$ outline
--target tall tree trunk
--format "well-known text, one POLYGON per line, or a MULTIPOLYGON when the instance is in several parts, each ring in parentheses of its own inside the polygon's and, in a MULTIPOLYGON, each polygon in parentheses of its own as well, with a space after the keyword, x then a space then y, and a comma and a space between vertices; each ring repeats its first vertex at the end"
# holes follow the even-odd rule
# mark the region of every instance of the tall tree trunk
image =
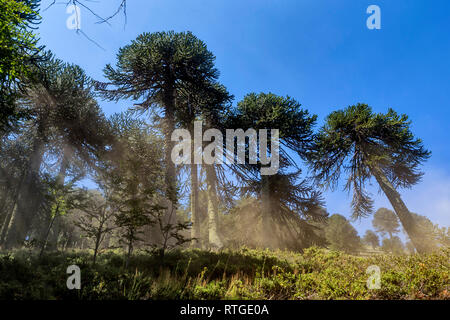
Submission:
POLYGON ((193 247, 198 247, 200 242, 200 220, 198 214, 199 214, 198 207, 198 165, 194 163, 191 163, 190 177, 191 181, 191 221, 192 225, 191 234, 191 238, 195 240, 191 241, 193 247))
MULTIPOLYGON (((195 154, 200 151, 195 149, 195 137, 194 122, 192 122, 190 130, 191 138, 192 138, 191 145, 191 162, 190 166, 191 194, 191 220, 192 226, 191 233, 191 237, 193 240, 191 243, 193 247, 199 247, 201 244, 201 233, 199 211, 199 193, 198 170, 198 165, 195 161, 195 154)), ((192 120, 194 121, 195 116, 191 113, 192 120)))
POLYGON ((39 206, 39 200, 36 196, 36 184, 39 179, 39 173, 41 164, 43 159, 44 147, 43 141, 39 138, 35 138, 33 145, 33 151, 30 160, 29 168, 19 188, 19 192, 17 200, 12 209, 11 219, 5 237, 5 248, 9 249, 22 243, 30 229, 33 218, 39 206))
POLYGON ((214 165, 206 165, 207 185, 208 209, 208 221, 209 243, 210 247, 217 248, 223 247, 223 244, 218 233, 218 208, 217 191, 216 186, 217 178, 215 170, 214 165))
POLYGON ((425 247, 421 244, 420 236, 413 220, 413 218, 410 212, 403 201, 400 195, 387 178, 379 167, 372 165, 370 168, 371 172, 376 179, 381 188, 389 200, 395 211, 404 229, 408 235, 412 242, 418 253, 425 253, 426 251, 425 247))
POLYGON ((175 120, 174 116, 175 108, 175 91, 172 86, 166 89, 163 104, 164 102, 165 115, 164 117, 163 128, 165 143, 165 161, 166 169, 165 176, 166 190, 167 206, 166 217, 167 223, 174 224, 176 223, 176 215, 171 214, 177 204, 176 172, 175 164, 172 160, 171 155, 174 144, 170 139, 175 128, 175 120))
POLYGON ((270 177, 266 175, 262 175, 261 178, 261 243, 264 248, 271 248, 271 238, 273 234, 271 231, 271 214, 272 214, 271 210, 272 206, 271 207, 270 186, 270 177))

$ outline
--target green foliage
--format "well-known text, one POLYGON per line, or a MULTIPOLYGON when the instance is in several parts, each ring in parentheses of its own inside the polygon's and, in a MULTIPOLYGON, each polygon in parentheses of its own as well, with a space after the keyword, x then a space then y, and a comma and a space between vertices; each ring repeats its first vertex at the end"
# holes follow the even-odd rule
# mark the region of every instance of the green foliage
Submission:
POLYGON ((33 33, 31 29, 33 25, 38 23, 40 19, 38 12, 38 7, 41 0, 0 0, 0 111, 0 133, 5 130, 11 125, 10 121, 15 120, 20 116, 18 110, 15 109, 16 90, 19 83, 29 76, 32 62, 36 61, 36 57, 40 49, 37 45, 38 39, 33 33))
POLYGON ((163 171, 161 141, 156 135, 152 134, 146 125, 141 121, 133 118, 129 112, 122 114, 116 114, 110 119, 116 138, 108 155, 102 163, 97 179, 98 183, 105 192, 106 198, 113 210, 117 212, 115 216, 115 221, 124 242, 128 245, 130 254, 135 243, 143 240, 141 237, 144 227, 155 223, 151 216, 162 210, 160 196, 163 192, 164 184, 161 178, 163 171))
POLYGON ((412 255, 408 256, 378 255, 364 258, 312 247, 301 254, 285 251, 266 251, 242 249, 234 251, 227 250, 214 253, 200 250, 173 251, 167 254, 165 268, 160 268, 159 256, 140 252, 130 259, 128 268, 124 268, 125 254, 116 250, 104 253, 95 265, 90 264, 91 254, 84 251, 46 254, 39 261, 27 252, 20 251, 0 255, 0 299, 54 299, 97 300, 112 299, 116 300, 161 299, 449 299, 450 253, 449 248, 427 255, 412 255), (82 269, 81 290, 67 290, 66 285, 66 267, 74 263, 82 269), (381 273, 381 289, 369 290, 366 285, 368 277, 365 270, 372 265, 380 266, 381 273))

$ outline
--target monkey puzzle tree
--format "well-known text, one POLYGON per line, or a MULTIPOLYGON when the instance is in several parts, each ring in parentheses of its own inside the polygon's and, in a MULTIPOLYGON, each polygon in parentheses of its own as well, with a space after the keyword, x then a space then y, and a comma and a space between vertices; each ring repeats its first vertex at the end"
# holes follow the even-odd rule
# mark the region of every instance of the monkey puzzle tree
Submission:
POLYGON ((57 182, 62 186, 71 161, 75 157, 82 159, 86 163, 92 163, 96 153, 104 148, 109 138, 109 131, 106 120, 92 94, 92 83, 81 68, 77 66, 63 63, 48 52, 47 59, 41 62, 34 70, 33 77, 26 82, 19 106, 28 114, 28 120, 22 125, 27 129, 24 133, 30 137, 29 160, 19 187, 15 203, 6 220, 8 224, 8 230, 4 240, 8 247, 16 245, 24 239, 40 207, 39 192, 40 171, 44 158, 45 153, 50 150, 54 157, 60 158, 57 182))
POLYGON ((330 248, 334 250, 340 250, 351 253, 357 252, 360 247, 360 239, 356 230, 344 216, 337 214, 333 214, 327 221, 327 225, 325 228, 325 235, 326 239, 329 244, 330 248))
POLYGON ((135 100, 142 99, 143 101, 137 105, 140 109, 158 111, 162 110, 164 114, 162 123, 162 127, 165 139, 166 185, 166 197, 169 201, 167 210, 169 215, 177 201, 176 175, 175 166, 171 158, 171 153, 174 144, 171 140, 171 136, 176 124, 175 113, 178 107, 176 102, 181 90, 187 85, 193 85, 208 81, 212 81, 218 77, 218 72, 214 67, 214 55, 207 48, 204 42, 195 37, 191 32, 185 32, 177 33, 170 31, 168 32, 144 33, 139 36, 128 45, 120 49, 117 58, 117 64, 115 68, 108 64, 104 70, 105 76, 111 83, 98 86, 104 96, 108 99, 117 101, 124 98, 131 98, 135 100), (108 88, 111 84, 115 88, 108 88))
MULTIPOLYGON (((260 170, 264 166, 260 161, 256 164, 249 164, 247 153, 245 165, 233 165, 234 171, 247 187, 253 187, 253 191, 260 195, 261 204, 262 228, 264 237, 268 242, 263 246, 271 246, 275 241, 269 240, 269 234, 274 234, 275 227, 290 225, 294 225, 296 229, 305 232, 307 227, 306 222, 298 218, 301 216, 309 218, 323 218, 318 209, 321 204, 320 194, 311 187, 306 180, 300 181, 301 169, 293 158, 294 153, 298 155, 302 160, 306 159, 306 155, 310 149, 313 138, 312 128, 316 120, 316 116, 309 114, 308 110, 302 109, 300 103, 289 97, 282 97, 271 93, 247 94, 227 119, 227 128, 241 129, 245 130, 252 129, 256 130, 263 129, 269 129, 268 140, 272 142, 271 129, 279 129, 279 148, 280 162, 278 171, 271 175, 261 175, 260 170), (295 170, 289 173, 288 167, 295 170)), ((271 143, 268 143, 268 150, 259 150, 259 161, 263 151, 273 155, 274 150, 270 150, 271 143)), ((247 149, 251 142, 245 141, 247 149)), ((281 236, 287 231, 280 232, 281 236)))
POLYGON ((419 169, 422 162, 429 158, 431 153, 423 147, 421 140, 414 137, 410 129, 410 122, 406 115, 399 115, 390 108, 386 114, 373 112, 369 106, 364 104, 358 104, 349 107, 344 110, 335 111, 328 116, 325 124, 317 135, 314 150, 310 154, 310 165, 315 175, 316 181, 333 190, 337 185, 342 173, 347 173, 346 190, 353 190, 352 208, 354 217, 360 217, 371 213, 373 209, 373 201, 365 190, 365 184, 370 178, 374 177, 392 205, 403 227, 420 254, 425 251, 421 244, 414 221, 399 193, 396 189, 400 187, 410 187, 418 182, 423 174, 419 169))
POLYGON ((372 224, 376 231, 383 234, 389 234, 389 238, 392 239, 393 235, 399 232, 399 226, 398 219, 394 212, 385 208, 380 208, 374 213, 372 224))
POLYGON ((363 238, 364 243, 365 243, 373 247, 373 248, 378 247, 379 247, 379 238, 376 233, 371 230, 367 230, 363 238))

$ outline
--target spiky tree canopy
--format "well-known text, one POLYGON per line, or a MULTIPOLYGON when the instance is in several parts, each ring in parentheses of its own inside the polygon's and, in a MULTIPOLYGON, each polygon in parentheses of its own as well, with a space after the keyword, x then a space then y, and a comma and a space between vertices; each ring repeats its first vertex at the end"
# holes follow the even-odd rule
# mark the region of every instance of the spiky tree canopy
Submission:
POLYGON ((115 68, 108 64, 104 70, 105 75, 114 87, 102 91, 106 98, 117 101, 124 98, 131 98, 135 100, 144 99, 141 106, 147 108, 155 104, 163 104, 168 90, 179 90, 187 86, 217 79, 218 73, 214 66, 215 57, 207 48, 205 43, 197 38, 190 32, 177 33, 170 31, 168 32, 144 33, 139 36, 128 45, 120 49, 117 58, 117 64, 115 68))
POLYGON ((279 129, 280 144, 284 146, 285 150, 290 149, 302 156, 304 156, 311 145, 313 134, 312 130, 317 117, 309 114, 308 110, 302 108, 300 103, 288 96, 286 97, 279 96, 272 93, 251 93, 245 96, 243 100, 239 102, 235 112, 229 117, 229 127, 261 129, 279 129))
POLYGON ((390 108, 386 114, 373 112, 367 104, 357 104, 330 114, 326 119, 326 123, 321 129, 316 138, 314 150, 310 155, 310 164, 317 181, 334 190, 337 185, 342 173, 348 174, 345 189, 349 191, 353 189, 353 199, 352 204, 354 217, 360 217, 371 213, 373 209, 373 201, 365 190, 365 183, 372 177, 371 166, 375 166, 381 170, 394 187, 410 187, 418 182, 423 174, 418 167, 430 156, 430 152, 424 148, 421 140, 414 137, 410 129, 410 122, 406 115, 400 115, 390 108))

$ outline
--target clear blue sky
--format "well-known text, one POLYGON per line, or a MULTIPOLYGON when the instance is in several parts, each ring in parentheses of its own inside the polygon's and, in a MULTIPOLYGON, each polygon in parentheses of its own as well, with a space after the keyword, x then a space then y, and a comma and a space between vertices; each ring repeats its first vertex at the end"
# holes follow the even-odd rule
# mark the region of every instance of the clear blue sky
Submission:
MULTIPOLYGON (((289 95, 301 102, 303 106, 319 116, 319 126, 331 111, 359 102, 367 103, 377 111, 384 112, 389 106, 399 112, 408 114, 413 123, 413 131, 434 154, 424 167, 426 173, 422 182, 411 190, 401 191, 405 201, 411 211, 428 216, 432 221, 443 226, 450 226, 450 122, 450 0, 399 0, 391 1, 370 0, 239 0, 128 0, 128 21, 125 27, 123 16, 117 16, 109 25, 95 23, 97 19, 81 7, 81 30, 102 46, 103 50, 73 30, 66 29, 66 21, 69 16, 64 5, 55 5, 42 13, 43 19, 39 32, 43 43, 60 58, 81 65, 94 79, 103 80, 102 69, 108 63, 115 63, 115 56, 119 48, 127 44, 141 33, 167 30, 184 31, 189 30, 205 42, 217 58, 216 65, 221 73, 220 80, 239 101, 247 92, 271 92, 281 95, 289 95), (367 7, 373 3, 381 8, 381 30, 370 30, 366 27, 367 7)), ((326 193, 328 212, 350 216, 350 198, 345 192, 326 193)), ((87 2, 102 16, 109 16, 121 0, 100 0, 96 3, 87 2)), ((100 102, 106 115, 129 108, 126 102, 118 103, 100 102)), ((379 194, 375 184, 372 189, 377 206, 391 207, 383 194, 379 194)), ((353 223, 361 235, 371 226, 371 217, 353 223)), ((43 0, 43 8, 53 1, 43 0)))

